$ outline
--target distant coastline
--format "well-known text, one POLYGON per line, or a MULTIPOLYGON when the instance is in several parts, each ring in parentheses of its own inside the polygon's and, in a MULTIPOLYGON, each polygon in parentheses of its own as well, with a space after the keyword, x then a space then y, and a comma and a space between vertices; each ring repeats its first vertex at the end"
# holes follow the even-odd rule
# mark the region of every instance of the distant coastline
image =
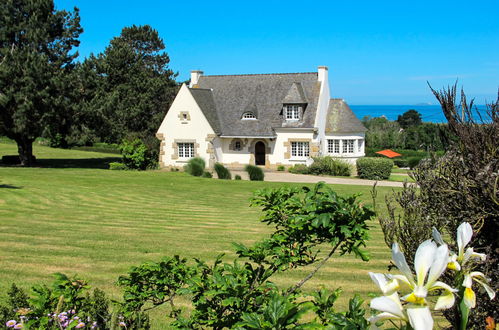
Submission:
MULTIPOLYGON (((366 116, 377 117, 384 116, 390 120, 396 120, 398 116, 410 109, 414 109, 421 113, 423 122, 445 123, 447 122, 440 106, 441 105, 432 105, 421 104, 417 105, 349 105, 357 117, 362 120, 366 116)), ((485 106, 477 106, 480 110, 485 108, 485 106)))

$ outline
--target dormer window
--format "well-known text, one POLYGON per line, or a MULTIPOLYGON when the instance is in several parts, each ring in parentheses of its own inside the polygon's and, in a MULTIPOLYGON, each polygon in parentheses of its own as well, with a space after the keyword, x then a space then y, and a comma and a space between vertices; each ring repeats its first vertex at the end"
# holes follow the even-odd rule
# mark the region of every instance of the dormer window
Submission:
POLYGON ((286 120, 299 120, 301 117, 302 107, 301 105, 293 104, 286 104, 288 105, 284 105, 284 116, 286 120))
POLYGON ((254 113, 250 112, 245 112, 242 117, 243 120, 247 120, 256 119, 256 117, 254 113))

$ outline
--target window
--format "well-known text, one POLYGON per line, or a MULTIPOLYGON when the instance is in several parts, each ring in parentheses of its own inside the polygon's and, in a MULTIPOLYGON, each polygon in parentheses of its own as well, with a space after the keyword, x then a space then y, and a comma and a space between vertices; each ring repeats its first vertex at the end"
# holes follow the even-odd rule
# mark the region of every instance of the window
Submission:
POLYGON ((342 146, 343 144, 342 153, 354 153, 354 148, 355 140, 353 139, 345 139, 347 140, 342 140, 342 146))
POLYGON ((245 112, 242 117, 242 119, 256 119, 255 113, 254 115, 252 112, 245 112))
POLYGON ((184 120, 187 120, 187 113, 183 113, 182 115, 184 120))
POLYGON ((359 139, 358 142, 358 149, 357 149, 359 153, 362 151, 363 141, 363 139, 359 139))
POLYGON ((340 140, 338 139, 328 139, 328 153, 333 154, 339 154, 340 152, 340 140))
POLYGON ((181 158, 190 158, 194 157, 194 143, 177 143, 178 147, 178 156, 181 158))
POLYGON ((241 143, 240 141, 236 141, 234 144, 234 149, 235 151, 239 151, 243 148, 241 148, 241 143))
POLYGON ((284 113, 286 120, 299 120, 300 118, 301 106, 297 105, 285 105, 284 108, 284 113))
POLYGON ((291 156, 294 157, 308 157, 309 155, 309 143, 307 142, 291 142, 291 156))

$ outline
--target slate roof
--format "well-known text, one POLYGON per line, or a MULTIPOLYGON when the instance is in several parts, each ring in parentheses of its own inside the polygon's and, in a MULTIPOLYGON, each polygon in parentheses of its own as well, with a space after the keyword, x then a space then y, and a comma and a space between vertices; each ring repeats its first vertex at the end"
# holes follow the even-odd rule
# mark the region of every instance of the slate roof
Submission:
POLYGON ((342 99, 331 99, 329 103, 328 113, 327 114, 325 132, 328 133, 346 133, 363 132, 367 131, 366 127, 362 123, 355 115, 350 108, 346 102, 342 99))
POLYGON ((218 134, 226 136, 275 136, 274 128, 287 127, 313 128, 316 115, 320 84, 317 80, 319 75, 315 72, 310 73, 260 74, 236 75, 225 75, 201 76, 195 88, 190 89, 211 125, 218 134), (282 115, 282 109, 283 103, 307 103, 301 120, 292 122, 286 122, 282 115), (256 114, 257 120, 241 120, 243 112, 249 112, 256 114), (197 92, 202 90, 207 92, 197 92))

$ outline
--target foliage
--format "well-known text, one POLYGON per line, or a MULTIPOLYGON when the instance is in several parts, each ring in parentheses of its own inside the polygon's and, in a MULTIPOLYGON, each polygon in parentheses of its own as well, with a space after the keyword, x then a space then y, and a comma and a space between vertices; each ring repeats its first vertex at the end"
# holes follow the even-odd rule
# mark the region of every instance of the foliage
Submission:
POLYGON ((235 178, 233 179, 238 180, 242 180, 241 176, 239 175, 235 175, 235 178))
MULTIPOLYGON (((162 263, 147 263, 133 269, 120 283, 124 287, 126 300, 124 310, 144 311, 144 302, 149 301, 155 306, 169 301, 172 315, 176 318, 172 325, 181 328, 230 328, 238 326, 248 327, 281 328, 296 326, 307 305, 294 302, 301 286, 312 277, 335 252, 341 254, 352 253, 364 260, 368 260, 368 255, 362 250, 368 237, 367 221, 374 215, 373 211, 358 204, 356 196, 346 197, 339 196, 322 182, 311 188, 293 188, 265 189, 256 192, 251 204, 262 207, 263 211, 262 222, 277 229, 269 237, 249 246, 234 243, 238 258, 231 263, 224 263, 220 254, 212 265, 196 258, 195 266, 188 266, 185 260, 178 257, 168 258, 162 263), (317 263, 315 269, 295 285, 281 293, 271 280, 273 275, 286 270, 317 263), (178 294, 185 294, 191 298, 194 310, 187 316, 182 315, 173 303, 173 297, 178 294), (329 246, 331 250, 327 256, 318 263, 319 247, 329 246)), ((343 319, 348 318, 348 313, 342 315, 343 319)))
POLYGON ((139 139, 137 138, 133 140, 123 140, 119 147, 122 155, 123 163, 127 169, 144 170, 148 168, 154 167, 156 162, 144 143, 139 139))
POLYGON ((348 163, 342 160, 338 159, 328 156, 324 156, 320 157, 313 157, 314 162, 312 164, 309 168, 309 173, 319 175, 344 176, 350 176, 351 174, 352 166, 348 163))
POLYGON ((205 171, 205 160, 199 157, 194 157, 193 159, 192 157, 184 167, 184 171, 194 176, 202 176, 205 171))
POLYGON ((79 44, 78 38, 81 30, 78 8, 73 12, 55 10, 53 0, 27 1, 6 0, 1 2, 0 9, 0 135, 4 135, 16 141, 22 166, 32 165, 32 143, 47 128, 49 123, 56 123, 66 125, 65 121, 71 113, 74 98, 71 74, 74 59, 79 55, 70 50, 79 44))
POLYGON ((207 178, 212 178, 213 176, 211 172, 205 171, 204 170, 202 177, 207 178))
POLYGON ((217 177, 220 179, 229 180, 232 178, 231 173, 223 164, 219 163, 215 163, 214 168, 215 172, 217 173, 217 177))
POLYGON ((120 162, 112 162, 110 163, 109 164, 109 169, 112 170, 126 170, 127 168, 128 167, 124 164, 120 162))
POLYGON ((277 171, 285 171, 285 166, 283 165, 278 165, 277 167, 277 171))
POLYGON ((98 326, 104 328, 110 320, 109 306, 109 302, 102 290, 95 289, 91 294, 87 293, 89 288, 85 281, 75 278, 70 278, 63 274, 57 273, 54 281, 51 287, 44 285, 37 285, 32 287, 30 296, 13 284, 9 291, 6 305, 0 307, 0 322, 3 324, 10 320, 16 320, 17 323, 23 324, 25 328, 58 329, 65 327, 73 328, 83 321, 89 323, 97 322, 98 326))
POLYGON ((409 157, 407 160, 407 164, 410 169, 414 169, 415 167, 419 165, 419 164, 422 159, 421 157, 409 157))
POLYGON ((394 162, 394 165, 400 168, 405 168, 409 167, 409 163, 407 159, 399 158, 395 158, 391 160, 394 162))
POLYGON ((422 119, 421 114, 417 111, 413 109, 411 109, 398 116, 397 121, 400 126, 404 129, 405 129, 412 126, 418 126, 422 124, 422 119))
POLYGON ((251 165, 246 165, 245 167, 245 171, 248 173, 250 181, 264 181, 264 173, 262 169, 260 167, 251 165))
MULTIPOLYGON (((461 222, 469 222, 475 231, 475 247, 489 256, 484 267, 484 274, 491 279, 496 291, 499 277, 498 241, 496 235, 499 217, 499 191, 498 187, 499 159, 499 147, 497 143, 499 136, 499 99, 488 106, 488 115, 477 122, 473 113, 473 102, 467 102, 465 94, 461 92, 461 100, 456 102, 456 86, 438 92, 434 92, 441 105, 449 124, 449 129, 456 138, 450 150, 442 157, 433 157, 423 160, 413 172, 413 177, 419 188, 417 192, 414 187, 407 186, 393 200, 403 209, 399 215, 395 210, 396 206, 388 202, 389 216, 380 220, 387 244, 391 245, 395 239, 399 242, 403 251, 412 259, 415 253, 418 240, 429 239, 433 226, 452 238, 461 222)), ((470 318, 470 325, 480 327, 487 316, 499 319, 499 308, 497 300, 490 301, 483 293, 477 293, 477 300, 482 301, 470 318)), ((456 321, 456 314, 453 312, 443 313, 453 325, 456 321)))
POLYGON ((165 45, 157 31, 148 25, 137 26, 133 25, 122 29, 121 34, 111 40, 105 51, 99 54, 89 56, 78 68, 78 82, 81 92, 80 101, 78 105, 81 114, 78 120, 81 133, 91 139, 94 136, 105 142, 116 143, 126 137, 131 133, 139 134, 141 138, 147 137, 154 138, 155 133, 166 113, 178 89, 175 79, 176 75, 169 67, 169 55, 164 51, 165 45))
POLYGON ((372 180, 385 180, 389 178, 393 167, 393 161, 389 159, 381 158, 364 157, 358 159, 356 163, 357 168, 357 172, 360 178, 372 180))
POLYGON ((304 164, 295 164, 288 169, 289 172, 295 174, 309 174, 309 168, 304 164))

